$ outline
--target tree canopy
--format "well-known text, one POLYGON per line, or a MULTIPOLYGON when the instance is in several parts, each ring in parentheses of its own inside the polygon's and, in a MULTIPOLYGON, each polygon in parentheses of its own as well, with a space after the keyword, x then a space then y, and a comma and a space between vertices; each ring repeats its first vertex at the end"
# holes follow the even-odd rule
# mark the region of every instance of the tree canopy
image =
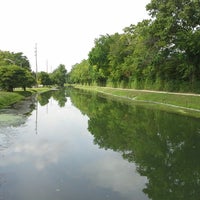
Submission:
POLYGON ((200 0, 168 0, 164 1, 160 0, 152 0, 146 7, 148 13, 151 19, 141 21, 135 25, 130 25, 129 27, 125 27, 122 33, 118 33, 102 35, 94 41, 94 46, 90 51, 88 55, 88 61, 83 61, 75 65, 69 74, 71 82, 86 84, 94 84, 121 87, 125 87, 174 91, 181 91, 200 92, 200 4, 200 0), (84 77, 79 74, 85 74, 84 77))
POLYGON ((25 89, 27 87, 31 87, 35 82, 35 80, 33 76, 30 71, 27 70, 23 68, 16 65, 10 65, 8 66, 0 66, 0 75, 1 79, 0 80, 0 88, 2 88, 4 90, 12 92, 14 88, 21 87, 25 89))
POLYGON ((67 71, 65 67, 65 65, 61 64, 52 72, 53 73, 49 76, 51 76, 51 81, 52 79, 53 84, 55 84, 61 87, 64 87, 64 85, 66 82, 67 71))
POLYGON ((15 53, 7 51, 0 51, 0 88, 7 91, 11 91, 12 92, 14 88, 18 87, 22 87, 25 91, 26 87, 30 87, 34 85, 35 83, 35 79, 31 70, 29 62, 26 56, 22 55, 24 54, 20 52, 19 53, 15 53))
MULTIPOLYGON (((13 92, 14 88, 21 87, 22 87, 25 91, 26 87, 31 87, 36 84, 36 74, 34 74, 31 70, 29 62, 26 56, 22 55, 24 54, 20 52, 19 53, 15 53, 7 51, 0 51, 0 89, 13 92)), ((63 87, 66 82, 67 76, 67 71, 64 64, 60 64, 52 73, 48 73, 43 71, 37 73, 37 84, 40 84, 46 86, 52 85, 54 84, 60 87, 63 87)))
POLYGON ((38 73, 38 80, 39 84, 41 84, 45 86, 51 85, 52 83, 52 81, 49 74, 46 72, 42 71, 38 73))
POLYGON ((0 50, 0 66, 5 66, 13 64, 21 67, 30 71, 31 71, 30 65, 29 61, 26 56, 24 56, 22 52, 14 53, 15 52, 3 51, 0 50))

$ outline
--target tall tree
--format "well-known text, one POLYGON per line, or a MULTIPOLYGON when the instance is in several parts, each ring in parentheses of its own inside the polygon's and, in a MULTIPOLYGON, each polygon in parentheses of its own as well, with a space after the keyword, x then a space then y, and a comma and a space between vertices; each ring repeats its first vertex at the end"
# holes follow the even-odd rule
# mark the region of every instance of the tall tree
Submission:
POLYGON ((19 87, 25 88, 24 89, 25 91, 26 87, 31 87, 35 82, 35 80, 33 76, 30 71, 27 70, 15 65, 10 65, 8 66, 0 66, 0 75, 1 79, 0 80, 0 88, 7 91, 12 92, 14 88, 19 87))
POLYGON ((65 82, 66 84, 66 79, 67 71, 65 67, 65 65, 61 64, 53 71, 53 72, 51 76, 53 83, 57 84, 59 87, 64 87, 65 82))
POLYGON ((51 85, 51 82, 52 84, 49 74, 47 72, 41 71, 43 72, 39 72, 38 75, 38 79, 41 84, 45 86, 51 85))
POLYGON ((30 71, 31 71, 30 65, 29 61, 26 56, 24 56, 22 52, 14 53, 15 52, 4 51, 0 51, 0 66, 4 66, 11 65, 13 64, 21 67, 30 71))
POLYGON ((89 61, 90 65, 95 66, 97 67, 98 75, 98 80, 97 80, 101 85, 105 85, 109 74, 109 61, 108 57, 110 49, 110 35, 106 34, 108 35, 102 35, 99 39, 95 39, 95 45, 91 50, 88 55, 89 57, 89 61))
POLYGON ((200 28, 199 24, 200 18, 200 0, 164 0, 153 0, 147 5, 147 9, 153 20, 151 28, 151 33, 154 40, 154 44, 158 49, 158 54, 157 65, 161 65, 166 61, 170 63, 166 65, 164 71, 162 68, 162 77, 170 71, 173 73, 183 73, 180 75, 189 77, 193 80, 198 79, 199 81, 200 67, 200 41, 200 28), (179 59, 179 63, 175 63, 176 66, 172 65, 171 59, 175 60, 179 59), (179 69, 177 70, 171 70, 170 66, 179 69), (185 65, 182 64, 185 63, 185 65))

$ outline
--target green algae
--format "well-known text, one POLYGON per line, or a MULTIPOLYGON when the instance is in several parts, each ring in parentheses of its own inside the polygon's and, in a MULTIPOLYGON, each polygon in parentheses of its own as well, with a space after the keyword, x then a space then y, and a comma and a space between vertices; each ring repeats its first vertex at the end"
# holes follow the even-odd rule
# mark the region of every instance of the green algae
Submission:
POLYGON ((23 115, 9 114, 0 114, 0 127, 8 127, 15 126, 19 126, 25 122, 25 117, 23 115))

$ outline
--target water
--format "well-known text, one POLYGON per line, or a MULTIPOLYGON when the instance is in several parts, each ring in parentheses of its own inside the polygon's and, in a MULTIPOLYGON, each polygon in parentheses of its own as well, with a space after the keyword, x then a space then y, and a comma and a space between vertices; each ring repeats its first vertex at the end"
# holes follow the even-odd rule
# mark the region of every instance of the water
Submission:
POLYGON ((130 105, 101 97, 97 95, 75 90, 66 90, 43 94, 38 97, 39 102, 34 104, 32 112, 21 114, 12 109, 8 111, 4 110, 0 115, 13 115, 14 119, 6 121, 0 119, 0 200, 67 200, 84 200, 88 199, 101 200, 126 200, 169 199, 199 199, 200 193, 200 120, 153 109, 146 105, 130 105), (13 123, 16 117, 18 123, 13 123))

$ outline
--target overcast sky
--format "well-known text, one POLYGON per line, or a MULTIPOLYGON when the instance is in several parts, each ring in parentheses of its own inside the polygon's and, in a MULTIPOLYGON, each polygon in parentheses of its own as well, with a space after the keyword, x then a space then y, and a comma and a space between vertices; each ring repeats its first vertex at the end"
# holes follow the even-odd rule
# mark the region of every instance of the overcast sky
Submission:
POLYGON ((0 32, 0 50, 15 52, 23 52, 25 56, 27 56, 31 64, 32 69, 35 71, 35 45, 37 42, 38 58, 38 71, 46 71, 48 65, 48 72, 56 68, 60 64, 64 64, 69 72, 73 64, 80 63, 82 59, 87 59, 88 53, 94 45, 94 39, 99 37, 100 35, 113 34, 116 32, 122 32, 122 29, 126 27, 148 18, 148 14, 145 7, 151 0, 0 0, 0 23, 1 27, 0 32))

